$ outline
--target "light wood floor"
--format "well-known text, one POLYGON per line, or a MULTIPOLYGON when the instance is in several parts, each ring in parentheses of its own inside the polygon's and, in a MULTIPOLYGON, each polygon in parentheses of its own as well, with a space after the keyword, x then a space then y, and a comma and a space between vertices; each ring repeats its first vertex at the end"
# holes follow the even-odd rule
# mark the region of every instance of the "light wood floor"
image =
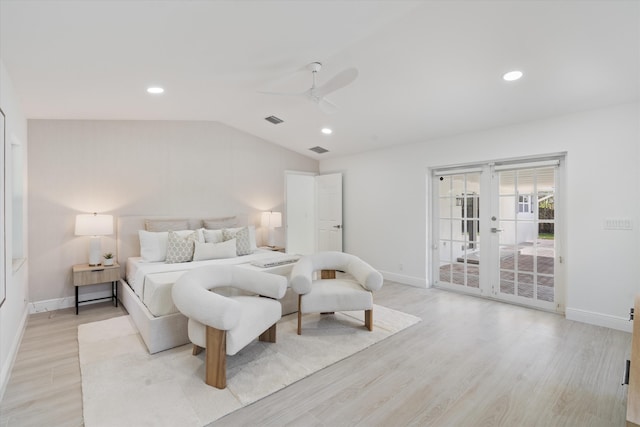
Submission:
POLYGON ((0 427, 53 426, 83 426, 81 381, 78 352, 77 329, 79 324, 102 320, 127 314, 120 304, 117 309, 109 302, 81 306, 77 317, 74 308, 30 315, 9 382, 0 406, 0 427))
MULTIPOLYGON (((376 303, 419 316, 423 322, 217 421, 214 426, 260 425, 265 426, 519 426, 625 426, 626 386, 621 386, 624 362, 629 357, 631 334, 566 320, 557 315, 434 289, 418 289, 387 282, 375 296, 376 303)), ((112 317, 124 313, 106 304, 82 308, 78 317, 70 310, 31 316, 0 411, 0 426, 77 426, 82 424, 81 392, 76 335, 76 324, 112 317)))

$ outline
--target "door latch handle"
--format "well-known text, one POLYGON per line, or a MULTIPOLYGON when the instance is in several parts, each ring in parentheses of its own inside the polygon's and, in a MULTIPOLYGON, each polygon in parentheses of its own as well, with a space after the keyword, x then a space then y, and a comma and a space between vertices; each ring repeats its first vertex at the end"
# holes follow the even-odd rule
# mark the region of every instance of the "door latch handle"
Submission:
POLYGON ((341 229, 342 228, 341 225, 334 225, 333 228, 341 229))
POLYGON ((492 227, 491 230, 492 233, 496 233, 504 231, 502 230, 504 229, 493 227, 492 227))

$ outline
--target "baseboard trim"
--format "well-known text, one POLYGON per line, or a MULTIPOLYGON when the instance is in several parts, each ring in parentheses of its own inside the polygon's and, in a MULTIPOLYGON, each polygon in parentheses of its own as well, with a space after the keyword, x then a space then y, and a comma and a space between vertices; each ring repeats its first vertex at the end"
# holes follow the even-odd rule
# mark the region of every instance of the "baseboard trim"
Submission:
POLYGON ((383 271, 380 271, 384 278, 384 279, 395 282, 408 285, 415 287, 422 288, 427 288, 428 286, 427 281, 423 278, 411 276, 402 275, 395 273, 383 271))
POLYGON ((26 325, 29 312, 28 307, 25 306, 20 322, 19 329, 20 333, 16 334, 9 350, 9 356, 0 373, 0 401, 2 401, 6 390, 13 367, 15 363, 16 357, 26 329, 26 325))
MULTIPOLYGON (((58 310, 68 308, 75 307, 75 297, 72 296, 54 299, 34 302, 29 304, 29 310, 30 314, 58 310)), ((111 290, 107 290, 105 291, 100 291, 87 293, 83 293, 80 297, 80 300, 88 300, 102 298, 107 298, 111 296, 111 290)), ((98 303, 104 301, 93 301, 85 303, 81 303, 81 307, 87 305, 98 303)))
POLYGON ((632 332, 632 323, 626 318, 615 316, 573 308, 566 307, 565 314, 567 319, 589 324, 605 327, 626 332, 632 332))

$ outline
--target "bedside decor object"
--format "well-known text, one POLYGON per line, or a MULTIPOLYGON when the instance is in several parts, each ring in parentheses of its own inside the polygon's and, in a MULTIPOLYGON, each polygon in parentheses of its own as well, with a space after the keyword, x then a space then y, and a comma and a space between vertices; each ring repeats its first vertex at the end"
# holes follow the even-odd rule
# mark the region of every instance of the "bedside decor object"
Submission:
POLYGON ((103 255, 104 260, 103 263, 104 266, 112 266, 114 263, 114 257, 113 253, 109 252, 103 255))
POLYGON ((81 214, 76 216, 75 235, 84 236, 91 236, 90 241, 89 266, 96 266, 101 264, 101 243, 100 236, 113 234, 113 215, 99 215, 96 213, 91 214, 81 214))
POLYGON ((272 211, 268 212, 263 212, 261 219, 261 226, 267 228, 268 234, 267 245, 271 247, 275 247, 273 232, 273 228, 278 228, 282 226, 282 216, 281 212, 275 212, 272 211))

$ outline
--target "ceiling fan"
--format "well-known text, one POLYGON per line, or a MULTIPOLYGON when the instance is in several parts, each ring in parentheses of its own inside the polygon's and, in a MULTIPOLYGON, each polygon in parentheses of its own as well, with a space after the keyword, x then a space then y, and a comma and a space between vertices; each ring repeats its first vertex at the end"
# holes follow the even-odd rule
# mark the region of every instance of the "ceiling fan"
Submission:
POLYGON ((316 80, 316 74, 322 69, 322 63, 318 62, 311 62, 306 68, 312 72, 312 84, 310 88, 301 93, 260 92, 262 93, 274 95, 297 96, 304 97, 317 105, 324 112, 329 114, 337 111, 338 107, 330 101, 326 99, 326 95, 342 88, 352 83, 358 77, 358 70, 355 68, 348 68, 339 73, 322 85, 318 86, 316 80))

